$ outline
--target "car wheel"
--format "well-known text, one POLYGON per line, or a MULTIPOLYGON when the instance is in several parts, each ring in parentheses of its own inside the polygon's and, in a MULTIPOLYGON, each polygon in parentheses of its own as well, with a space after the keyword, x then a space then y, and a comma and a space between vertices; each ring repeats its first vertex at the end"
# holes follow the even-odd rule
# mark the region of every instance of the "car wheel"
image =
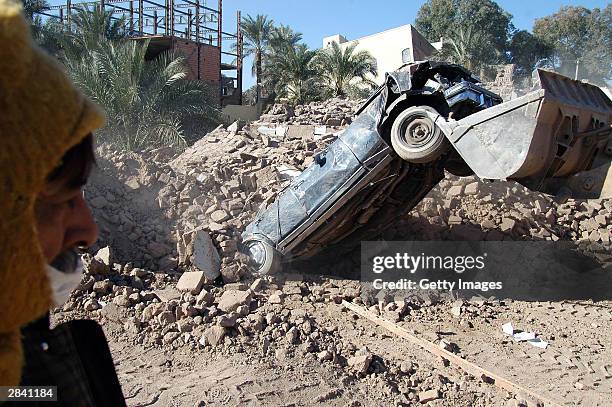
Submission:
POLYGON ((438 114, 435 109, 428 106, 418 106, 409 108, 399 114, 393 123, 391 130, 391 143, 396 153, 403 159, 409 162, 418 163, 425 163, 434 161, 444 152, 448 149, 449 144, 440 128, 429 117, 428 113, 438 114))
POLYGON ((243 243, 245 248, 245 252, 250 258, 256 274, 263 275, 274 274, 280 271, 281 267, 281 261, 282 255, 271 245, 265 241, 257 240, 251 240, 243 243))

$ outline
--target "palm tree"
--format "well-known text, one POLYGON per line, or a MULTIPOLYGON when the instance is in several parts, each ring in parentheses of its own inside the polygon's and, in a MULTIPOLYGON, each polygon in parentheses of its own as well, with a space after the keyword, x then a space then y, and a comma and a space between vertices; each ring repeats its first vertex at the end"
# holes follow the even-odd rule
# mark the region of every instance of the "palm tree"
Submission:
POLYGON ((244 36, 244 44, 243 57, 247 57, 253 55, 255 56, 252 72, 256 75, 256 102, 259 102, 261 95, 262 71, 263 62, 265 59, 269 44, 270 39, 273 29, 273 21, 264 15, 258 15, 254 18, 249 15, 242 19, 241 24, 241 29, 244 36))
POLYGON ((101 140, 116 144, 131 151, 153 146, 168 145, 183 147, 195 139, 198 131, 211 126, 217 119, 218 112, 214 107, 211 91, 201 82, 185 80, 186 72, 183 58, 177 58, 170 54, 165 54, 150 62, 145 62, 145 55, 148 43, 140 44, 135 41, 117 42, 102 38, 95 50, 83 54, 77 58, 67 60, 67 69, 73 80, 89 96, 97 102, 107 111, 107 126, 97 133, 101 140))
POLYGON ((35 15, 48 10, 49 10, 50 6, 46 0, 22 0, 23 6, 23 11, 26 17, 30 23, 33 35, 36 39, 40 34, 43 29, 43 23, 40 15, 35 15))
POLYGON ((282 69, 277 64, 288 64, 287 58, 295 54, 295 48, 302 39, 302 34, 295 31, 288 26, 282 25, 278 27, 273 27, 266 52, 266 58, 263 63, 262 68, 262 78, 261 85, 265 92, 269 102, 279 96, 287 97, 283 89, 286 84, 282 77, 282 69))
POLYGON ((332 42, 331 47, 327 48, 320 52, 318 59, 318 69, 321 76, 322 82, 332 96, 346 96, 347 88, 356 78, 369 86, 374 82, 367 75, 376 75, 376 60, 366 51, 361 51, 355 52, 358 42, 353 43, 343 50, 338 43, 332 42))
POLYGON ((269 45, 271 53, 280 52, 286 47, 293 47, 297 45, 302 39, 302 34, 293 30, 291 27, 282 24, 278 27, 274 27, 270 35, 269 45))
MULTIPOLYGON (((484 52, 491 52, 491 48, 483 32, 470 26, 460 26, 455 31, 454 37, 446 39, 441 50, 436 53, 437 58, 458 64, 463 66, 469 70, 474 71, 485 68, 487 66, 481 61, 485 61, 484 52)), ((499 58, 499 54, 492 58, 499 58)))
POLYGON ((102 40, 120 41, 127 38, 126 21, 126 16, 114 17, 112 10, 103 10, 99 7, 91 7, 86 3, 75 8, 71 15, 70 24, 62 23, 57 20, 48 19, 43 25, 41 21, 37 27, 35 19, 33 32, 38 44, 52 54, 57 56, 61 60, 68 58, 75 59, 86 53, 94 51, 102 40))
POLYGON ((109 10, 98 7, 90 7, 86 4, 79 7, 71 16, 70 25, 62 42, 62 46, 66 53, 76 56, 97 49, 101 41, 105 40, 118 41, 127 38, 126 21, 125 15, 118 18, 113 17, 113 10, 109 10))
POLYGON ((60 56, 60 52, 63 48, 63 45, 66 41, 66 30, 62 23, 53 19, 48 19, 43 24, 42 20, 37 23, 35 22, 33 26, 33 35, 37 44, 51 54, 59 58, 60 56))
POLYGON ((314 64, 317 51, 311 50, 304 44, 297 44, 299 45, 285 47, 285 52, 274 53, 269 64, 275 68, 269 72, 274 84, 274 90, 277 95, 285 98, 290 102, 294 104, 301 104, 312 100, 317 97, 317 90, 316 86, 317 76, 317 72, 314 64))

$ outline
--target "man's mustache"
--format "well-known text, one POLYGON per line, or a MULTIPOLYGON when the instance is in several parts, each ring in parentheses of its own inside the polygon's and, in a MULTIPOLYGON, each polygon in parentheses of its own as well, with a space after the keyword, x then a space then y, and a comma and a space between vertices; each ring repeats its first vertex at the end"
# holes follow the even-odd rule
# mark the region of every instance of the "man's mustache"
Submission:
POLYGON ((65 251, 55 258, 50 264, 54 268, 60 271, 67 273, 72 273, 76 271, 80 260, 79 250, 75 249, 70 249, 65 251))

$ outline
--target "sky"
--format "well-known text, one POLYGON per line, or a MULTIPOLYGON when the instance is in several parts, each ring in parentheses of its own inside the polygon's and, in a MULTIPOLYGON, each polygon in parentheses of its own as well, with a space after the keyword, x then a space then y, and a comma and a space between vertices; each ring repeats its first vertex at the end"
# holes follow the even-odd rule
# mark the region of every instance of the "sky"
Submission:
MULTIPOLYGON (((223 22, 225 32, 234 32, 236 24, 236 11, 241 10, 243 16, 262 14, 268 15, 275 23, 289 25, 295 30, 303 34, 303 40, 310 48, 320 48, 324 37, 340 33, 350 40, 407 24, 414 23, 418 10, 427 1, 419 0, 337 0, 223 0, 224 17, 223 22)), ((609 1, 589 0, 567 1, 541 0, 497 0, 498 4, 513 16, 512 21, 516 28, 531 31, 535 19, 552 14, 564 5, 583 6, 591 9, 596 7, 605 8, 609 1)), ((255 83, 255 78, 251 76, 252 59, 245 62, 243 89, 247 89, 255 83)), ((212 4, 216 4, 215 0, 207 0, 212 4)))
MULTIPOLYGON (((277 24, 284 24, 303 34, 303 41, 311 48, 320 48, 324 37, 337 34, 341 34, 350 40, 407 24, 414 23, 418 10, 426 1, 422 0, 302 0, 223 0, 223 31, 232 33, 236 32, 236 11, 241 10, 243 16, 262 14, 267 15, 277 24)), ((585 0, 565 1, 543 0, 497 0, 498 4, 513 16, 512 22, 516 28, 531 31, 535 19, 552 14, 565 5, 582 6, 592 9, 596 7, 605 8, 608 2, 604 0, 585 0)), ((243 89, 247 89, 255 84, 255 78, 251 76, 252 58, 245 60, 243 89)), ((199 0, 216 9, 218 0, 199 0)), ((65 4, 65 0, 48 0, 51 5, 65 4)), ((72 0, 73 4, 82 0, 72 0)), ((161 0, 156 1, 163 4, 161 0)))

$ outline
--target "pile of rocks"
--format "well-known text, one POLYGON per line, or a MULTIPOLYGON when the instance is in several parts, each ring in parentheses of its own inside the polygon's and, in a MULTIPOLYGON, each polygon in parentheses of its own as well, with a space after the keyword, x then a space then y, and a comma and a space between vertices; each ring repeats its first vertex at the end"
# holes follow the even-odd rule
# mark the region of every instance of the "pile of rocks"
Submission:
MULTIPOLYGON (((428 402, 458 391, 457 384, 437 372, 434 365, 385 358, 363 345, 363 338, 370 338, 372 334, 359 327, 350 335, 344 335, 341 326, 352 320, 350 313, 333 311, 335 319, 326 317, 333 310, 340 310, 343 299, 367 306, 373 312, 393 320, 431 320, 430 308, 447 306, 438 302, 397 302, 365 300, 361 298, 361 286, 355 281, 326 278, 311 280, 295 275, 260 278, 246 282, 226 284, 222 286, 206 284, 205 276, 199 272, 177 274, 157 273, 130 265, 116 263, 112 249, 105 246, 94 256, 86 256, 84 281, 61 312, 55 312, 54 319, 60 321, 82 313, 104 324, 108 334, 123 344, 135 343, 150 347, 225 355, 243 353, 253 364, 271 360, 281 365, 308 361, 339 370, 346 380, 363 380, 402 402, 428 402)), ((461 303, 458 308, 463 317, 477 307, 481 316, 484 305, 461 303)), ((321 394, 319 402, 325 401, 327 395, 321 394)))
MULTIPOLYGON (((250 338, 256 331, 271 340, 277 335, 308 344, 308 338, 333 336, 333 331, 312 327, 307 316, 297 316, 283 308, 283 298, 294 295, 307 303, 350 297, 321 286, 297 286, 290 294, 269 284, 270 292, 263 295, 258 287, 242 287, 240 282, 249 277, 246 257, 237 252, 241 233, 261 207, 271 203, 292 178, 312 163, 314 155, 332 142, 351 120, 358 103, 334 99, 327 104, 320 102, 288 109, 277 104, 259 121, 245 126, 238 123, 217 128, 179 155, 167 147, 139 153, 117 152, 105 146, 99 148, 99 168, 85 192, 101 229, 101 239, 88 262, 89 273, 75 299, 65 309, 96 312, 110 305, 129 308, 132 315, 128 327, 141 342, 156 345, 182 344, 192 346, 217 343, 236 334, 250 338), (211 285, 220 275, 227 285, 222 288, 211 285), (243 299, 226 306, 229 297, 243 299)), ((502 182, 486 183, 472 177, 460 178, 448 175, 412 212, 408 218, 398 222, 392 233, 396 239, 489 240, 573 240, 588 248, 602 261, 611 262, 612 202, 603 200, 584 202, 572 201, 558 206, 547 196, 529 191, 518 184, 502 182)), ((320 359, 334 359, 334 352, 315 345, 320 359)), ((348 360, 354 357, 353 353, 339 352, 348 360)))
POLYGON ((331 126, 343 126, 351 123, 354 114, 363 102, 347 99, 337 98, 333 98, 325 101, 313 102, 306 104, 293 107, 285 104, 278 104, 272 105, 266 113, 259 120, 260 123, 277 123, 300 124, 319 124, 331 126))
MULTIPOLYGON (((237 347, 258 346, 263 356, 274 354, 278 359, 290 354, 310 355, 320 361, 333 363, 357 375, 365 375, 370 368, 374 355, 366 349, 357 349, 352 342, 344 340, 336 334, 337 326, 320 326, 312 312, 328 303, 339 304, 343 300, 353 300, 361 294, 357 282, 327 280, 323 284, 272 277, 255 279, 249 283, 232 283, 219 286, 208 284, 204 273, 199 271, 179 274, 157 273, 127 264, 116 263, 112 249, 105 246, 94 256, 85 256, 85 278, 62 309, 63 313, 74 311, 84 311, 91 317, 103 321, 110 320, 121 323, 128 340, 148 346, 208 350, 214 352, 234 352, 237 347)), ((58 319, 66 318, 65 314, 58 319)))
POLYGON ((610 262, 612 258, 609 254, 611 249, 612 227, 612 200, 569 201, 559 205, 549 196, 529 190, 518 183, 510 182, 485 182, 473 177, 461 178, 449 175, 412 211, 412 218, 407 220, 401 227, 410 231, 409 236, 415 233, 424 234, 423 238, 430 240, 567 240, 576 241, 580 247, 594 253, 600 261, 610 262))
MULTIPOLYGON (((111 246, 118 261, 158 271, 197 269, 204 271, 209 278, 221 271, 227 282, 235 282, 245 275, 244 260, 236 253, 240 234, 259 208, 270 203, 289 181, 312 163, 314 155, 324 149, 350 122, 360 103, 341 99, 334 99, 328 102, 315 102, 293 108, 275 104, 260 121, 244 126, 240 123, 218 127, 178 156, 169 147, 139 153, 117 152, 104 146, 99 149, 99 168, 86 192, 101 230, 100 247, 111 246), (213 249, 219 253, 221 259, 212 261, 213 249)), ((612 205, 609 201, 571 202, 558 206, 547 196, 529 191, 518 184, 501 182, 485 183, 472 177, 460 178, 448 175, 415 209, 405 223, 397 223, 398 238, 409 237, 418 232, 420 238, 475 240, 527 239, 550 240, 567 239, 586 242, 599 252, 610 248, 612 205)))

